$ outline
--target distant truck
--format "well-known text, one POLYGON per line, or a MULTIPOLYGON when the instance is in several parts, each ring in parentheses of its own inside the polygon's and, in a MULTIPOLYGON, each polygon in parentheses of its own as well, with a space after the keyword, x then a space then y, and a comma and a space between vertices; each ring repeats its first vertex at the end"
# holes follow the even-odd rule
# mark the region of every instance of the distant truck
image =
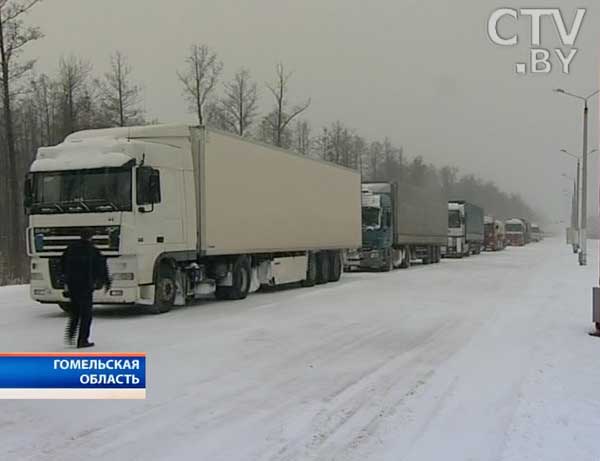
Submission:
POLYGON ((480 254, 484 244, 484 212, 481 207, 465 201, 450 201, 448 204, 448 228, 447 245, 444 252, 446 257, 456 257, 460 258, 474 254, 480 254))
POLYGON ((505 224, 506 239, 507 245, 514 246, 524 246, 526 243, 526 225, 522 219, 517 218, 513 218, 506 221, 505 224))
POLYGON ((484 249, 487 251, 499 251, 505 249, 505 227, 503 222, 490 216, 484 216, 484 249))
POLYGON ((524 240, 525 244, 528 244, 532 242, 532 226, 530 222, 526 219, 524 218, 520 218, 523 223, 524 227, 524 240))
POLYGON ((218 299, 240 300, 261 287, 300 282, 305 286, 340 280, 343 268, 343 255, 346 250, 361 247, 361 179, 358 172, 205 127, 157 125, 139 127, 84 131, 70 135, 63 143, 54 147, 40 148, 26 181, 26 205, 29 215, 27 238, 31 262, 31 297, 42 303, 57 303, 66 311, 70 310, 69 299, 63 296, 64 281, 59 257, 68 244, 76 240, 84 227, 94 231, 93 241, 107 257, 113 283, 109 292, 95 291, 93 301, 102 304, 143 304, 156 313, 165 312, 194 298, 214 294, 218 299))
POLYGON ((541 230, 538 224, 532 222, 531 227, 531 240, 534 242, 539 242, 543 239, 543 235, 541 230))
POLYGON ((446 241, 446 203, 441 193, 425 188, 414 187, 410 185, 384 182, 375 182, 362 184, 362 249, 347 254, 346 269, 389 271, 396 267, 407 268, 416 260, 420 259, 423 264, 438 263, 441 259, 441 247, 446 241))

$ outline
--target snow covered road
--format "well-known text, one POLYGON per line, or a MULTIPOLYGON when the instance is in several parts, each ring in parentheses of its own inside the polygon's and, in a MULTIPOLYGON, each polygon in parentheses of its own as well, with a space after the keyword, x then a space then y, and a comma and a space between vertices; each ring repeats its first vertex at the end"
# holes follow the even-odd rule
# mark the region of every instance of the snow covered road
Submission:
MULTIPOLYGON (((346 274, 340 283, 307 289, 291 289, 253 295, 243 302, 205 302, 160 316, 145 315, 140 309, 98 308, 91 337, 102 351, 144 351, 148 353, 148 397, 146 401, 1 401, 0 406, 0 460, 367 460, 598 460, 596 442, 600 429, 600 340, 586 335, 591 326, 591 288, 597 276, 595 244, 589 267, 581 268, 563 240, 549 240, 523 248, 382 274, 346 274)), ((0 351, 64 351, 61 343, 65 318, 56 307, 37 305, 29 300, 26 287, 0 288, 0 351)))

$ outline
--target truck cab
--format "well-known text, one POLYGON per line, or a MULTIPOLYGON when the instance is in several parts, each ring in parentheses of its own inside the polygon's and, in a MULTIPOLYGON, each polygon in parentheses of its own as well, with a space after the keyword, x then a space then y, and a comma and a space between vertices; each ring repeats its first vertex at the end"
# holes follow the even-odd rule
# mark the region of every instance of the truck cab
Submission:
POLYGON ((349 253, 346 262, 347 269, 389 270, 393 264, 392 248, 393 244, 393 217, 392 200, 390 195, 375 193, 364 183, 362 189, 362 248, 349 253))
POLYGON ((531 240, 534 242, 538 242, 542 240, 542 232, 538 224, 532 222, 531 227, 531 240))
POLYGON ((505 238, 504 223, 490 216, 485 216, 484 221, 484 247, 486 251, 498 251, 504 249, 505 245, 505 238))
POLYGON ((466 232, 465 209, 464 204, 456 203, 448 203, 448 244, 445 250, 445 256, 450 257, 454 256, 461 257, 469 254, 469 250, 466 241, 466 232))
POLYGON ((505 225, 505 229, 507 245, 514 246, 524 246, 526 243, 525 235, 526 231, 525 223, 520 219, 514 218, 506 221, 505 225))
POLYGON ((195 236, 191 232, 192 221, 188 223, 185 190, 191 183, 186 172, 186 161, 177 148, 145 141, 89 137, 83 132, 70 136, 59 146, 40 148, 28 174, 25 200, 29 218, 27 232, 28 252, 31 259, 31 297, 42 303, 57 303, 66 310, 69 300, 63 296, 64 282, 59 258, 69 244, 78 239, 82 229, 87 228, 93 231, 93 241, 106 257, 113 282, 109 292, 99 290, 94 293, 94 303, 119 304, 154 304, 153 261, 163 252, 176 251, 190 246, 195 236), (170 155, 164 155, 165 149, 170 150, 170 155))
POLYGON ((456 257, 460 258, 474 254, 479 254, 484 246, 484 210, 480 207, 472 203, 462 200, 453 200, 448 202, 448 224, 447 245, 445 251, 445 257, 456 257))

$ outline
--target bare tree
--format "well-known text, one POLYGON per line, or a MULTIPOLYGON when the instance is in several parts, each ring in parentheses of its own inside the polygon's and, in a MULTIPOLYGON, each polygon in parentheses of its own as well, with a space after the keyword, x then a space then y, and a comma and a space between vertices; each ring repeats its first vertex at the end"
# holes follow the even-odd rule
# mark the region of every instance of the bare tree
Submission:
POLYGON ((63 135, 67 135, 73 132, 78 128, 77 117, 79 108, 78 103, 87 95, 86 82, 92 69, 91 64, 84 60, 73 55, 61 58, 59 65, 59 83, 61 88, 63 100, 63 135))
POLYGON ((231 82, 224 84, 225 90, 225 96, 220 100, 222 122, 228 130, 234 132, 242 137, 254 121, 256 116, 258 99, 257 84, 251 80, 250 74, 247 69, 243 68, 237 71, 231 82))
POLYGON ((142 111, 140 107, 141 97, 141 87, 131 80, 132 69, 126 57, 119 51, 115 51, 111 57, 111 68, 109 72, 105 73, 103 79, 97 82, 100 90, 101 104, 102 110, 107 119, 107 122, 112 125, 125 126, 140 123, 142 111))
POLYGON ((191 46, 190 53, 185 61, 187 67, 182 71, 177 73, 179 79, 183 85, 183 92, 189 104, 189 110, 197 115, 199 124, 203 125, 205 121, 204 116, 204 107, 208 98, 214 89, 224 65, 218 59, 217 54, 208 48, 208 46, 195 44, 191 46))
POLYGON ((15 140, 15 128, 13 116, 13 99, 16 92, 15 87, 20 79, 31 70, 34 64, 35 60, 19 61, 19 56, 26 45, 40 38, 42 34, 38 28, 25 25, 23 18, 39 0, 0 0, 0 77, 4 139, 7 154, 2 166, 6 166, 6 171, 2 172, 2 178, 3 188, 6 193, 3 202, 8 204, 6 234, 3 240, 8 261, 8 265, 11 270, 17 270, 18 262, 24 260, 21 256, 24 251, 24 240, 20 232, 22 225, 22 217, 19 211, 19 187, 17 159, 17 148, 15 140))
POLYGON ((310 155, 312 143, 311 134, 311 128, 309 122, 306 120, 299 120, 295 123, 294 130, 294 147, 296 151, 306 156, 310 155))
POLYGON ((268 88, 275 98, 275 105, 273 110, 274 116, 269 118, 272 125, 275 137, 275 145, 282 147, 283 134, 286 128, 292 120, 306 110, 310 105, 311 102, 309 98, 305 103, 293 106, 288 112, 287 108, 288 104, 287 98, 288 98, 289 83, 292 73, 286 73, 283 64, 279 63, 276 68, 276 79, 274 84, 267 84, 268 88))

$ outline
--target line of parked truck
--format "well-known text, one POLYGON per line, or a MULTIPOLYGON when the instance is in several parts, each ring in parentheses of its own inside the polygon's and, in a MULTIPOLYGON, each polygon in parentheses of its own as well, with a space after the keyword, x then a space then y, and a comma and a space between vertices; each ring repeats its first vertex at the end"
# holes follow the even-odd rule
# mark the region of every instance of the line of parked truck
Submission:
POLYGON ((521 218, 503 222, 485 215, 481 207, 459 199, 448 202, 437 189, 385 182, 362 182, 358 172, 206 127, 157 125, 151 126, 84 131, 70 135, 61 145, 40 148, 26 180, 25 205, 28 213, 27 246, 31 262, 31 297, 38 302, 59 304, 67 312, 69 307, 59 256, 70 243, 78 239, 83 228, 93 230, 93 241, 107 258, 112 280, 111 290, 94 292, 95 304, 142 304, 158 314, 209 294, 221 299, 241 299, 263 287, 298 283, 305 286, 339 281, 344 269, 389 271, 395 268, 406 268, 418 261, 425 265, 439 263, 442 257, 465 257, 486 250, 494 251, 542 239, 539 227, 521 218))

